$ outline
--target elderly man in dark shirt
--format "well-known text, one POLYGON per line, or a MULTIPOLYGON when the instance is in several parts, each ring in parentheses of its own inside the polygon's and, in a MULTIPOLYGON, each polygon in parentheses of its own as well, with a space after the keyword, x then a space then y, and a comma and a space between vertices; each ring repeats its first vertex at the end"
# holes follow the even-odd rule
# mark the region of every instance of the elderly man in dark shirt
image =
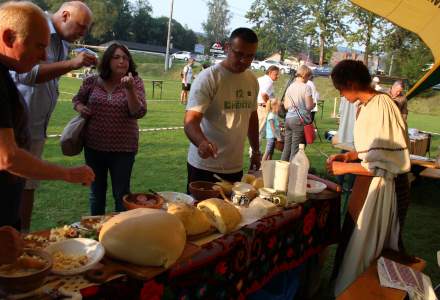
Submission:
POLYGON ((399 80, 395 81, 391 88, 388 91, 388 93, 392 99, 396 104, 398 107, 405 122, 407 122, 408 109, 407 108, 407 100, 404 94, 403 95, 403 91, 405 87, 403 81, 399 80))

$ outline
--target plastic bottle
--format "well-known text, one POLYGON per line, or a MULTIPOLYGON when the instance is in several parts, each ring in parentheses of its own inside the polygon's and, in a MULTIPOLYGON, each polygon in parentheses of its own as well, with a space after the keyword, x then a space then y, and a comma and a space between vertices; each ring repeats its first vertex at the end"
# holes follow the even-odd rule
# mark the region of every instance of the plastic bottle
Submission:
POLYGON ((289 173, 288 189, 287 196, 288 200, 288 204, 305 202, 306 200, 307 177, 309 169, 309 161, 304 151, 305 145, 300 143, 299 150, 290 162, 289 173))

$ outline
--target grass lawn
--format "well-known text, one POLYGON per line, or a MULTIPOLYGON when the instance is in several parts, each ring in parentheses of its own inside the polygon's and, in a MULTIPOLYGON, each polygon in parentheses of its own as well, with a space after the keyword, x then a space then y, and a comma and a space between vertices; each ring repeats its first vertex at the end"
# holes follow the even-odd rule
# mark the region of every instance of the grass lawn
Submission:
MULTIPOLYGON (((140 146, 133 172, 131 188, 133 192, 146 191, 150 188, 159 191, 186 191, 186 159, 188 142, 182 130, 166 130, 140 133, 140 146)), ((425 179, 417 182, 412 188, 412 200, 404 231, 404 237, 408 252, 426 259, 429 264, 425 272, 431 276, 433 283, 440 283, 440 269, 436 263, 436 251, 440 249, 440 240, 437 235, 440 224, 438 216, 440 209, 440 186, 438 182, 425 179)), ((31 229, 36 230, 76 221, 83 215, 89 215, 88 198, 88 188, 59 182, 43 182, 37 192, 31 229)), ((150 128, 182 126, 184 107, 178 103, 180 90, 179 71, 183 64, 175 64, 171 72, 164 75, 162 69, 163 65, 153 61, 138 63, 147 91, 147 99, 152 99, 152 79, 164 79, 162 101, 159 101, 156 90, 154 100, 148 103, 148 113, 139 123, 141 128, 150 128)), ((70 101, 80 84, 80 80, 69 78, 61 78, 61 96, 49 126, 49 134, 59 134, 70 118, 75 115, 70 101)), ((333 99, 338 95, 327 78, 316 78, 315 82, 322 98, 326 100, 323 117, 318 113, 317 118, 321 136, 324 137, 324 131, 337 128, 335 120, 330 117, 333 107, 333 99)), ((68 166, 76 165, 84 163, 83 155, 71 158, 62 156, 57 138, 49 138, 45 149, 44 158, 52 162, 68 166)), ((318 147, 324 152, 329 154, 338 152, 327 142, 318 140, 313 147, 307 147, 306 151, 313 169, 319 176, 327 177, 324 168, 325 159, 313 148, 318 147)), ((409 115, 409 126, 440 133, 440 115, 421 114, 411 111, 409 115)), ((440 144, 440 136, 434 136, 431 148, 431 155, 435 155, 440 144)), ((288 76, 283 76, 276 86, 278 96, 288 76)), ((329 259, 323 276, 327 278, 333 261, 329 259)), ((113 210, 113 200, 109 189, 107 208, 113 210)), ((330 291, 325 287, 320 294, 320 299, 329 297, 330 291)), ((417 98, 416 108, 421 107, 424 100, 417 98)), ((248 153, 244 153, 246 163, 248 153)), ((280 157, 278 151, 275 158, 280 157)))

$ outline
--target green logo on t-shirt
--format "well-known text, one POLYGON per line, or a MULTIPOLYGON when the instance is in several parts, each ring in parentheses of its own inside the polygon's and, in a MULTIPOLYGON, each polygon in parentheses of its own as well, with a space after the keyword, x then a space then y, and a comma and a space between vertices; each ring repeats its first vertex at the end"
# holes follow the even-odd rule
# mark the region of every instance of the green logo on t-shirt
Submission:
POLYGON ((234 100, 224 101, 224 109, 248 109, 252 108, 253 101, 247 100, 238 100, 232 101, 234 100))

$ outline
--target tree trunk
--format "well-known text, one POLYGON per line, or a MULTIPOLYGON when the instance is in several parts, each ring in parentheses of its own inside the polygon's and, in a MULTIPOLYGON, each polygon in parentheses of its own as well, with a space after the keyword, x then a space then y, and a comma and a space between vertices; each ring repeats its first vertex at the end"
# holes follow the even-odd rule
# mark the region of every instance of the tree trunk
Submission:
POLYGON ((394 52, 391 56, 391 60, 389 69, 388 76, 392 76, 393 65, 394 61, 394 52))
POLYGON ((322 66, 324 62, 324 52, 325 42, 325 38, 322 32, 320 34, 320 47, 319 45, 320 49, 320 52, 319 65, 322 66))
POLYGON ((364 63, 367 67, 368 69, 368 63, 369 59, 368 57, 370 53, 370 49, 371 39, 373 27, 374 17, 370 17, 367 27, 367 32, 365 44, 365 48, 364 63))

